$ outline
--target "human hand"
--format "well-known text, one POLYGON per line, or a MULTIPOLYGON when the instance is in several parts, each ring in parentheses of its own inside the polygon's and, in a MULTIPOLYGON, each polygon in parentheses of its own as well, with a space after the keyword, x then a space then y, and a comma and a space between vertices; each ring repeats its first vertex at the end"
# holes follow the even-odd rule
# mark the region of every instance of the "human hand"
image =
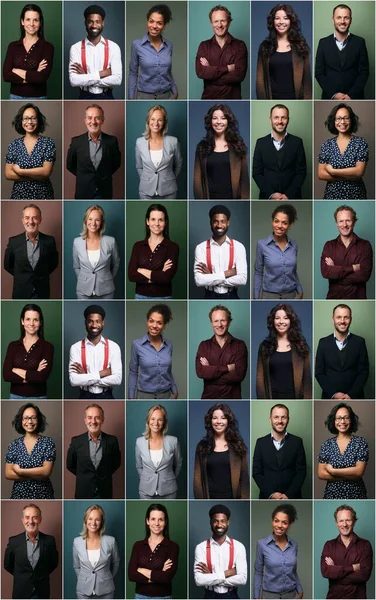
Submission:
POLYGON ((173 563, 171 559, 167 559, 164 564, 162 570, 162 571, 166 571, 172 567, 173 563))
POLYGON ((289 198, 286 195, 278 192, 274 192, 271 197, 273 199, 282 200, 286 200, 289 198))
POLYGON ((303 292, 299 294, 296 294, 296 299, 303 299, 303 292))
POLYGON ((69 68, 71 72, 78 74, 85 74, 85 71, 83 67, 80 63, 72 63, 69 68))
POLYGON ((172 94, 171 97, 172 99, 177 100, 178 98, 178 93, 174 93, 176 94, 172 94))
POLYGON ((360 571, 360 563, 357 563, 355 564, 352 565, 354 571, 360 571))
POLYGON ((164 272, 170 269, 173 265, 173 263, 171 259, 167 259, 165 262, 163 267, 162 270, 164 272))
POLYGON ((19 475, 21 470, 20 466, 16 463, 12 465, 13 469, 13 470, 15 473, 15 474, 19 475))
POLYGON ((18 175, 21 175, 21 171, 22 171, 20 166, 16 163, 12 165, 12 168, 14 172, 18 175))
POLYGON ((199 59, 202 66, 210 66, 209 62, 208 61, 205 57, 200 57, 200 59, 199 59))
POLYGON ((353 267, 353 271, 355 272, 360 270, 360 264, 354 264, 353 267))
POLYGON ((39 372, 45 369, 48 365, 48 361, 46 359, 42 359, 39 364, 37 370, 39 372))
POLYGON ((235 363, 231 363, 233 364, 228 364, 227 367, 229 372, 230 372, 234 371, 236 366, 235 363))
POLYGON ((206 263, 199 263, 195 266, 195 270, 203 274, 210 274, 211 272, 206 263))
POLYGON ((348 397, 345 393, 341 392, 338 392, 334 394, 332 398, 335 399, 343 400, 348 399, 348 397))
POLYGON ((276 492, 272 494, 270 498, 273 499, 287 499, 287 496, 285 494, 278 492, 276 492))
POLYGON ((330 257, 325 257, 325 261, 326 265, 331 266, 335 266, 333 259, 330 257))
POLYGON ((76 362, 75 362, 71 364, 70 369, 73 372, 79 374, 85 374, 85 371, 83 367, 80 363, 76 362))
POLYGON ((330 557, 325 557, 325 561, 327 565, 331 566, 335 566, 335 564, 332 558, 330 557))
POLYGON ((333 95, 332 99, 343 100, 350 98, 345 94, 341 93, 337 93, 333 95))
POLYGON ((300 599, 304 598, 303 597, 303 593, 298 593, 296 597, 300 599))
POLYGON ((196 566, 196 570, 202 573, 209 574, 210 572, 210 571, 207 565, 203 562, 198 562, 196 566))
POLYGON ((200 357, 200 363, 204 366, 209 366, 209 362, 206 357, 200 357))
POLYGON ((39 64, 37 70, 39 72, 40 72, 47 68, 48 64, 47 60, 46 59, 42 59, 39 64))
POLYGON ((235 69, 235 64, 231 64, 227 65, 228 72, 233 72, 235 69))

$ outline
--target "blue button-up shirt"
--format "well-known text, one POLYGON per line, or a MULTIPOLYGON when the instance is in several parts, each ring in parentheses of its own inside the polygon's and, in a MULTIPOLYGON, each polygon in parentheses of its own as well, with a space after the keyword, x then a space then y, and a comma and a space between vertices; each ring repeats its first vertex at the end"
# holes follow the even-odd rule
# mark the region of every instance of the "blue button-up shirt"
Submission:
POLYGON ((136 40, 132 42, 130 63, 129 65, 128 94, 130 99, 135 99, 137 90, 147 93, 156 94, 171 91, 172 95, 178 92, 172 73, 172 59, 173 47, 172 43, 161 37, 162 44, 158 52, 151 44, 146 33, 143 38, 136 40))
POLYGON ((273 235, 271 235, 267 238, 257 241, 254 280, 254 298, 260 298, 261 290, 268 292, 283 294, 295 290, 298 295, 303 292, 297 272, 297 259, 298 247, 296 241, 288 239, 285 249, 281 250, 274 240, 273 235))
POLYGON ((157 351, 150 342, 147 334, 142 338, 134 340, 132 344, 129 368, 128 389, 128 398, 135 398, 137 390, 149 393, 160 393, 169 390, 174 394, 178 393, 177 387, 172 372, 172 353, 173 347, 171 341, 162 338, 162 344, 157 351))
POLYGON ((269 536, 258 541, 256 551, 254 581, 254 598, 261 598, 261 589, 267 591, 282 594, 294 590, 300 594, 303 590, 297 572, 297 560, 298 546, 295 540, 289 539, 286 546, 283 551, 275 542, 273 535, 271 533, 269 536))

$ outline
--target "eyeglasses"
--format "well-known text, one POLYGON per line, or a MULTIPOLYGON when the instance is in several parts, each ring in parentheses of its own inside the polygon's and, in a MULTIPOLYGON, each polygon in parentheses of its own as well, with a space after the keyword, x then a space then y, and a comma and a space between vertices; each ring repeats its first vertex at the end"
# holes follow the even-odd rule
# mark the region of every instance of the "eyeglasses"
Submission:
POLYGON ((22 420, 23 421, 27 422, 28 421, 35 422, 39 419, 35 416, 25 416, 27 417, 23 417, 22 420))
POLYGON ((341 122, 341 121, 345 122, 349 122, 350 121, 350 117, 346 116, 347 117, 337 117, 335 118, 335 122, 341 122))
POLYGON ((335 417, 335 421, 338 422, 342 421, 347 422, 349 422, 351 420, 349 416, 338 416, 340 417, 335 417))
POLYGON ((23 117, 22 120, 22 122, 37 122, 38 118, 36 117, 23 117))

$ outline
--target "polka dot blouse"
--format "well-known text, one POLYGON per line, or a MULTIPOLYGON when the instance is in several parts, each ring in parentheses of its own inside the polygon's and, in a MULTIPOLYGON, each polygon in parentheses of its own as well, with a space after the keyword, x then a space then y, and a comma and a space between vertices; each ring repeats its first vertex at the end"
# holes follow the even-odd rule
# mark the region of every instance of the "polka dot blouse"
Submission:
MULTIPOLYGON (((54 141, 50 137, 39 136, 37 141, 30 154, 27 151, 23 137, 16 139, 10 143, 6 156, 6 164, 16 164, 23 169, 28 169, 42 167, 44 162, 50 162, 54 163, 56 159, 56 150, 54 141)), ((41 181, 36 180, 22 181, 15 181, 10 198, 13 199, 26 199, 31 200, 50 199, 54 199, 54 193, 52 185, 49 179, 41 181)))
MULTIPOLYGON (((339 150, 336 137, 330 139, 323 142, 318 158, 319 164, 329 164, 334 168, 341 169, 346 168, 355 167, 357 162, 363 162, 367 163, 369 158, 369 150, 367 141, 363 138, 358 136, 352 136, 343 154, 339 150)), ((367 194, 365 185, 362 179, 352 181, 343 179, 343 180, 332 182, 327 182, 324 195, 324 199, 345 200, 367 199, 367 194)))
MULTIPOLYGON (((355 467, 357 462, 368 462, 369 456, 369 450, 367 441, 364 437, 352 436, 346 448, 345 452, 341 454, 336 437, 327 440, 322 444, 318 459, 320 464, 331 464, 333 468, 342 468, 355 467)), ((362 478, 358 480, 349 480, 327 481, 323 499, 367 499, 367 492, 362 478)))
MULTIPOLYGON (((40 435, 30 454, 27 450, 24 441, 24 437, 17 438, 10 443, 5 458, 7 464, 18 464, 20 468, 29 468, 42 467, 44 462, 55 462, 56 456, 56 451, 55 444, 52 438, 40 435)), ((29 479, 22 481, 14 481, 11 497, 13 499, 54 499, 54 493, 51 481, 48 477, 47 479, 29 479)))

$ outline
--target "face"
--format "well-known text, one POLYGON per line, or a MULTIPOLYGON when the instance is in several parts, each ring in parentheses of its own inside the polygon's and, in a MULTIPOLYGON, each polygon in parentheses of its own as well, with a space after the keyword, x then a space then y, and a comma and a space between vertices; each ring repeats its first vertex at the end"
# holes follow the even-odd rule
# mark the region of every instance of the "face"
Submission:
POLYGON ((348 331, 351 324, 352 319, 351 314, 349 309, 345 308, 337 308, 334 314, 332 319, 334 324, 335 330, 339 333, 343 335, 347 334, 348 331))
POLYGON ((25 109, 22 116, 22 127, 26 133, 32 133, 36 132, 38 125, 38 119, 36 110, 30 107, 25 109))
POLYGON ((166 325, 163 318, 162 314, 153 311, 150 315, 147 321, 148 334, 152 337, 157 337, 161 335, 166 325))
POLYGON ((335 127, 339 133, 347 133, 349 130, 351 126, 351 120, 349 110, 345 108, 341 108, 337 110, 335 117, 335 127))
POLYGON ((288 530, 290 526, 288 514, 282 512, 278 512, 274 517, 272 520, 272 524, 273 534, 278 537, 279 537, 285 534, 288 530))
POLYGON ((39 226, 42 220, 41 214, 36 208, 28 207, 23 212, 22 221, 26 234, 37 235, 39 228, 39 226))
POLYGON ((230 522, 226 515, 222 513, 216 513, 212 518, 210 523, 211 529, 213 533, 216 537, 220 537, 225 536, 227 532, 230 524, 230 522))
POLYGON ((40 328, 41 322, 40 315, 37 311, 29 310, 25 312, 23 320, 21 318, 21 323, 24 328, 26 333, 33 335, 37 334, 40 328))
POLYGON ((283 108, 274 108, 270 117, 271 127, 272 125, 272 130, 278 134, 284 134, 287 128, 289 121, 289 115, 287 110, 283 108))
POLYGON ((279 212, 278 211, 272 220, 272 224, 273 234, 275 238, 283 238, 287 233, 290 227, 289 218, 285 213, 279 212))
POLYGON ((227 334, 230 324, 229 318, 226 312, 222 310, 217 310, 212 313, 211 318, 211 323, 215 334, 219 336, 224 336, 227 334))
POLYGON ((211 121, 212 128, 215 134, 219 135, 223 133, 227 130, 228 126, 228 120, 222 110, 217 110, 213 112, 213 113, 211 121))
POLYGON ((352 235, 355 223, 353 214, 349 210, 344 210, 338 212, 336 216, 336 222, 339 233, 342 236, 347 237, 352 235))
POLYGON ((154 38, 160 36, 165 26, 164 20, 163 16, 159 13, 153 12, 147 21, 147 26, 149 37, 154 38))
POLYGON ((28 507, 23 510, 22 517, 22 522, 24 526, 26 533, 34 537, 36 536, 39 530, 39 526, 42 520, 39 510, 33 507, 28 507))
POLYGON ((95 509, 95 510, 90 511, 86 521, 87 530, 93 533, 97 533, 100 531, 102 524, 102 516, 99 510, 95 509))
POLYGON ((274 20, 274 26, 276 30, 279 35, 284 35, 282 34, 287 33, 290 28, 291 22, 287 14, 284 10, 279 10, 275 13, 274 20))
POLYGON ((339 34, 345 35, 348 31, 350 27, 352 21, 351 14, 350 10, 345 8, 337 8, 332 18, 335 29, 339 34))
POLYGON ((85 24, 86 30, 90 39, 96 38, 96 37, 100 36, 104 27, 104 21, 101 15, 97 14, 91 14, 86 18, 85 24))
POLYGON ((281 310, 276 311, 274 318, 274 326, 277 332, 277 334, 281 334, 280 335, 284 334, 289 330, 291 322, 285 310, 281 309, 281 310))
POLYGON ((341 433, 347 433, 350 428, 351 423, 350 412, 347 408, 343 407, 339 409, 338 409, 335 416, 335 426, 337 430, 341 433))
POLYGON ((166 225, 166 221, 165 214, 161 211, 154 210, 150 212, 149 219, 146 219, 146 223, 152 233, 156 235, 161 235, 164 231, 166 225))
POLYGON ((160 535, 163 534, 163 531, 166 526, 166 520, 165 515, 163 511, 155 510, 151 510, 149 517, 146 522, 150 529, 150 531, 156 535, 160 535))
POLYGON ((25 409, 22 415, 22 426, 26 433, 32 433, 37 429, 38 425, 38 420, 37 413, 35 409, 31 407, 25 409))
POLYGON ((89 337, 96 337, 102 334, 105 322, 101 315, 96 313, 88 315, 86 322, 86 329, 89 337))
POLYGON ((102 217, 100 211, 96 210, 92 210, 89 214, 86 221, 86 225, 88 230, 92 233, 99 233, 101 229, 102 225, 102 217))
POLYGON ((164 427, 164 421, 165 423, 164 415, 162 411, 158 409, 154 410, 149 419, 148 425, 149 425, 150 430, 154 433, 161 433, 164 427))
POLYGON ((161 134, 164 128, 165 119, 164 118, 164 113, 160 110, 154 110, 148 122, 151 132, 158 134, 161 134))
POLYGON ((227 429, 228 425, 228 420, 225 415, 223 411, 220 409, 218 409, 213 412, 211 422, 212 427, 214 432, 219 435, 220 434, 224 433, 227 429))
POLYGON ((353 515, 350 510, 341 510, 337 512, 336 519, 336 524, 339 532, 341 536, 347 537, 351 536, 354 528, 355 523, 353 515))
POLYGON ((228 16, 226 12, 221 10, 213 12, 211 16, 211 22, 214 33, 217 37, 226 37, 230 24, 228 16))
POLYGON ((40 18, 40 14, 35 11, 26 11, 23 19, 21 19, 21 24, 24 28, 25 32, 30 35, 34 35, 38 33, 41 23, 40 18))
POLYGON ((86 109, 85 116, 85 124, 90 135, 97 135, 99 136, 101 132, 101 128, 104 121, 103 113, 100 109, 93 107, 86 109))
POLYGON ((85 411, 85 415, 84 420, 86 426, 89 434, 94 434, 99 435, 101 431, 101 427, 104 421, 104 417, 101 410, 95 407, 90 407, 85 411))
POLYGON ((276 433, 280 434, 284 434, 287 428, 289 421, 289 414, 286 408, 277 407, 273 409, 273 410, 269 419, 272 428, 276 433))
POLYGON ((220 213, 212 216, 211 222, 211 228, 214 238, 218 237, 219 238, 227 234, 230 222, 226 215, 220 213))

